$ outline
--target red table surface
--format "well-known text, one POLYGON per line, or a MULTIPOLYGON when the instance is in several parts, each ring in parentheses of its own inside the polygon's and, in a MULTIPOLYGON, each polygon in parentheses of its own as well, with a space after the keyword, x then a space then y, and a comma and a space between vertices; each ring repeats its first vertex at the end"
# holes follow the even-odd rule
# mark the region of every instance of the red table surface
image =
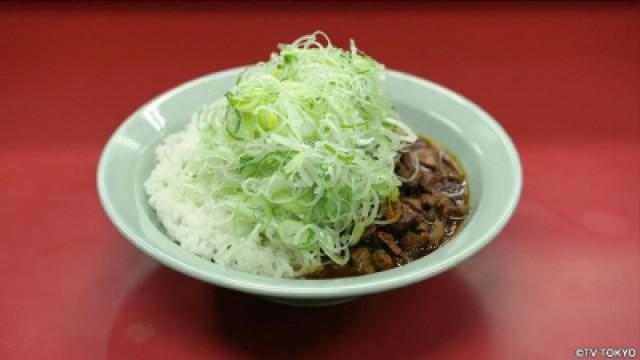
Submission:
POLYGON ((0 223, 3 237, 0 252, 0 359, 8 359, 544 359, 574 359, 576 347, 631 347, 640 352, 640 188, 640 7, 636 4, 531 3, 393 5, 376 3, 280 4, 158 4, 145 2, 138 4, 0 4, 0 223), (453 270, 413 286, 329 308, 305 309, 285 307, 200 282, 165 268, 135 249, 118 233, 101 210, 94 184, 99 152, 119 123, 145 101, 173 86, 199 75, 267 58, 276 45, 317 29, 323 29, 341 46, 352 36, 360 47, 388 66, 439 82, 471 98, 496 117, 513 137, 522 157, 525 183, 519 209, 501 235, 483 251, 453 270))

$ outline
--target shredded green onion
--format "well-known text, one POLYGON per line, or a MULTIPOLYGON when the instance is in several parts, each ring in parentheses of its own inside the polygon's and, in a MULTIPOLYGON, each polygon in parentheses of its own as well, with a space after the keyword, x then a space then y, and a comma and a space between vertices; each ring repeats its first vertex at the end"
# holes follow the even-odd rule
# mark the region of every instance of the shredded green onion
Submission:
MULTIPOLYGON (((189 171, 199 178, 210 179, 210 196, 232 209, 234 225, 258 230, 264 242, 276 242, 301 252, 312 265, 324 254, 339 265, 349 261, 349 247, 357 244, 366 226, 372 224, 380 212, 382 202, 389 198, 397 198, 400 182, 393 170, 399 149, 417 138, 410 129, 398 121, 390 100, 383 90, 385 71, 383 66, 357 49, 353 41, 348 51, 334 47, 324 33, 317 32, 285 45, 267 61, 248 68, 238 77, 236 85, 217 102, 199 111, 195 116, 200 135, 201 151, 189 165, 189 171)), ((310 270, 303 267, 301 274, 310 270)))

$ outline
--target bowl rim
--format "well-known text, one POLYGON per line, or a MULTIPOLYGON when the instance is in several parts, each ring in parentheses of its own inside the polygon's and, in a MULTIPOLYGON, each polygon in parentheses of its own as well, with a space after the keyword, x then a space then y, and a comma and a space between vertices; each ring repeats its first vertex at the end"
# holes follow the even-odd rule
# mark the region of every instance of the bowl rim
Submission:
POLYGON ((378 278, 379 273, 350 278, 347 283, 339 279, 317 280, 293 279, 277 279, 279 284, 268 284, 265 279, 274 280, 274 278, 250 274, 234 269, 227 269, 223 272, 215 272, 207 271, 175 259, 171 254, 161 251, 143 239, 143 236, 129 226, 112 203, 107 189, 105 164, 114 148, 113 141, 123 129, 137 118, 139 113, 150 105, 161 102, 175 94, 208 81, 242 71, 247 66, 241 66, 207 74, 193 79, 172 88, 154 97, 128 116, 111 135, 102 151, 98 162, 96 183, 100 202, 108 218, 125 238, 144 253, 170 268, 203 281, 234 290, 258 295, 288 298, 321 298, 325 299, 358 296, 399 288, 437 275, 461 263, 488 245, 506 225, 513 215, 520 199, 523 185, 522 166, 518 152, 510 137, 499 123, 478 105, 454 91, 434 82, 398 70, 386 69, 387 73, 406 81, 413 82, 455 100, 463 106, 473 109, 493 131, 507 153, 512 174, 513 182, 500 215, 488 230, 476 237, 476 241, 441 262, 425 268, 416 267, 413 271, 389 278, 378 278))

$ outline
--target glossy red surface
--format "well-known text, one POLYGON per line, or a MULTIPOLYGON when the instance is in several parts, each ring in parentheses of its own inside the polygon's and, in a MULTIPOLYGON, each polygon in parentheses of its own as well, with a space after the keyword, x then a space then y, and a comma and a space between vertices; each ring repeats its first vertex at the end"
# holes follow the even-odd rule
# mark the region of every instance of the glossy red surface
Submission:
POLYGON ((555 359, 574 358, 576 347, 633 347, 640 352, 640 9, 637 4, 471 4, 394 6, 379 4, 258 5, 158 4, 0 4, 0 175, 2 246, 0 253, 0 359, 364 359, 555 359), (492 113, 513 137, 523 160, 525 183, 521 204, 510 224, 490 246, 454 270, 420 284, 332 308, 304 309, 284 307, 202 283, 162 267, 129 245, 103 214, 94 188, 98 155, 111 133, 128 114, 156 94, 195 76, 266 58, 275 44, 319 28, 328 32, 340 46, 350 37, 356 38, 360 47, 390 67, 420 75, 459 91, 492 113))

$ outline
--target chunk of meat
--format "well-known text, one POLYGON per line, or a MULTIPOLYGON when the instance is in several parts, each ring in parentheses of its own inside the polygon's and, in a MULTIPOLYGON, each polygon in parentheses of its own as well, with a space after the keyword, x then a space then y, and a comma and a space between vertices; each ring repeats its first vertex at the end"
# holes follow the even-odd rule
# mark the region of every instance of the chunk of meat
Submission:
POLYGON ((419 211, 422 209, 422 203, 419 197, 406 197, 402 198, 403 202, 413 208, 414 210, 419 211))
POLYGON ((463 174, 462 170, 458 167, 457 163, 448 155, 445 153, 443 153, 442 156, 443 167, 445 168, 444 171, 447 175, 451 174, 451 176, 458 177, 456 178, 463 179, 462 174, 463 174))
POLYGON ((456 207, 456 202, 449 198, 448 196, 441 192, 433 194, 422 194, 420 197, 421 203, 422 201, 424 207, 431 209, 431 208, 435 208, 440 209, 444 213, 446 213, 446 209, 452 207, 456 207))
POLYGON ((372 239, 377 231, 377 226, 375 225, 369 225, 365 230, 361 238, 363 242, 367 242, 372 239))
POLYGON ((400 243, 400 247, 411 257, 413 257, 420 254, 421 251, 429 245, 430 237, 427 232, 416 233, 411 231, 409 231, 401 238, 400 243))
POLYGON ((408 148, 414 150, 414 149, 418 149, 427 147, 431 147, 431 146, 425 139, 419 138, 408 148))
POLYGON ((441 193, 439 193, 437 197, 437 201, 436 202, 435 207, 440 208, 442 212, 446 214, 449 212, 449 208, 454 207, 455 207, 455 202, 445 195, 441 193))
POLYGON ((431 208, 425 213, 424 218, 427 221, 431 223, 437 219, 438 217, 438 215, 435 209, 436 208, 431 208))
POLYGON ((457 228, 458 224, 456 221, 452 221, 452 222, 447 223, 445 227, 445 231, 444 236, 449 237, 451 237, 455 232, 457 228))
POLYGON ((435 208, 438 200, 438 196, 431 194, 425 193, 420 196, 420 200, 423 206, 425 206, 429 208, 435 208))
POLYGON ((366 247, 357 247, 352 251, 351 255, 351 259, 354 267, 358 273, 365 274, 371 273, 375 272, 375 268, 371 262, 371 255, 369 249, 366 247))
POLYGON ((422 216, 414 210, 409 206, 399 201, 400 216, 398 220, 391 225, 392 229, 399 232, 404 231, 410 227, 415 224, 420 220, 422 220, 422 216))
POLYGON ((429 193, 433 193, 432 187, 436 184, 439 177, 434 171, 428 168, 422 167, 420 169, 420 175, 417 180, 420 186, 423 191, 429 193))
POLYGON ((415 151, 415 155, 416 154, 420 163, 420 164, 436 169, 439 165, 439 151, 433 148, 425 147, 426 148, 421 148, 415 151))
POLYGON ((451 199, 442 193, 438 198, 436 202, 436 207, 440 209, 446 216, 461 217, 465 216, 468 212, 468 207, 463 203, 458 202, 451 199))
POLYGON ((348 276, 355 276, 362 275, 362 273, 356 271, 354 267, 350 265, 326 264, 314 272, 309 274, 305 275, 305 278, 310 279, 321 279, 338 278, 348 276))
POLYGON ((429 186, 423 187, 423 188, 426 193, 435 194, 441 193, 444 187, 444 186, 441 180, 443 178, 439 175, 437 175, 437 179, 433 182, 428 185, 429 186))
POLYGON ((452 181, 458 182, 462 182, 464 179, 462 175, 454 170, 446 166, 445 166, 442 171, 442 176, 446 179, 452 181))
POLYGON ((391 234, 384 232, 378 232, 378 239, 387 246, 392 253, 396 255, 400 255, 402 253, 402 249, 399 247, 394 238, 391 234))
POLYGON ((392 257, 383 250, 379 249, 374 251, 371 257, 372 258, 372 262, 374 266, 377 271, 381 271, 390 269, 396 266, 396 264, 392 257))
POLYGON ((417 230, 420 232, 428 232, 429 228, 429 226, 427 222, 426 221, 422 221, 417 224, 416 229, 417 230))
POLYGON ((433 248, 438 247, 441 243, 443 239, 445 231, 445 222, 441 219, 436 219, 432 225, 430 236, 430 244, 433 248))
POLYGON ((446 194, 450 196, 458 198, 463 199, 466 192, 466 186, 463 181, 458 180, 450 178, 445 178, 443 181, 443 186, 442 191, 446 194))
POLYGON ((408 167, 401 163, 397 163, 395 170, 396 174, 405 179, 409 179, 414 174, 414 170, 411 169, 413 168, 408 167))
POLYGON ((463 203, 461 204, 455 203, 454 206, 447 207, 445 210, 445 214, 448 216, 457 217, 463 217, 467 215, 468 211, 468 206, 463 203))
POLYGON ((386 204, 383 210, 383 216, 385 220, 391 223, 393 223, 399 220, 401 216, 401 213, 400 202, 393 202, 389 204, 386 204))

